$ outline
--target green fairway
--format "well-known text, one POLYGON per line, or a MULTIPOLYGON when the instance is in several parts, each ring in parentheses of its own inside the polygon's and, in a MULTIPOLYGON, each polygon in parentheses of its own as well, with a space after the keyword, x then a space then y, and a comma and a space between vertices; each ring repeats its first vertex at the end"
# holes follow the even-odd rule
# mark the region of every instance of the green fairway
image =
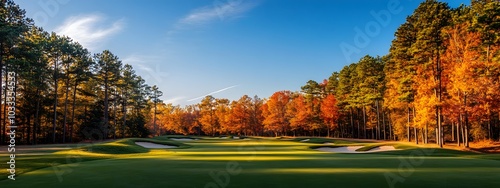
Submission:
MULTIPOLYGON (((105 143, 87 145, 79 148, 56 151, 46 151, 42 153, 33 153, 19 154, 16 161, 17 176, 15 181, 8 180, 6 171, 2 172, 1 187, 212 187, 500 187, 500 155, 494 153, 489 155, 434 148, 423 148, 397 143, 366 143, 318 138, 310 138, 307 142, 300 139, 251 138, 239 139, 230 139, 201 137, 197 140, 187 141, 177 141, 162 137, 152 139, 128 139, 105 143), (400 150, 377 153, 346 154, 322 152, 311 149, 321 146, 325 146, 324 142, 330 142, 333 147, 350 145, 365 146, 359 150, 363 151, 381 145, 391 145, 400 150), (135 145, 134 141, 144 141, 179 146, 175 149, 148 149, 135 145)), ((7 155, 0 153, 0 158, 7 159, 7 155)))

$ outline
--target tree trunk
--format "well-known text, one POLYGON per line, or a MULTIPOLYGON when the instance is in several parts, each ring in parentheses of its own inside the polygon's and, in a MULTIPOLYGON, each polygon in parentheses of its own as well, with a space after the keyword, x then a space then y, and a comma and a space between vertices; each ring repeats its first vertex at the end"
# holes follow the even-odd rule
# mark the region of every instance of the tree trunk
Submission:
POLYGON ((425 129, 425 139, 424 137, 425 140, 425 144, 428 144, 428 125, 426 122, 425 129))
POLYGON ((422 128, 418 129, 420 130, 422 142, 425 144, 426 144, 425 138, 425 134, 422 128))
POLYGON ((411 108, 409 107, 408 106, 407 119, 407 138, 408 142, 411 142, 410 129, 410 112, 411 108))
POLYGON ((117 101, 118 95, 116 90, 115 88, 115 92, 113 104, 114 105, 113 108, 114 112, 113 113, 114 117, 113 118, 113 139, 116 139, 116 135, 117 121, 117 101))
MULTIPOLYGON (((4 116, 2 117, 1 113, 0 116, 0 123, 2 123, 2 125, 0 128, 1 133, 0 138, 0 144, 1 144, 5 143, 6 133, 5 118, 5 110, 2 110, 0 107, 0 113, 3 112, 4 116), (2 121, 3 120, 5 121, 2 121)), ((1 82, 3 75, 3 69, 4 65, 3 60, 3 45, 4 44, 0 43, 0 82, 1 82)), ((0 101, 2 101, 2 96, 3 88, 0 87, 0 101)), ((5 102, 4 104, 6 104, 5 102)))
POLYGON ((363 106, 363 121, 364 135, 365 140, 367 138, 367 134, 366 119, 366 108, 367 107, 363 106))
POLYGON ((351 138, 352 137, 353 139, 355 134, 354 131, 355 129, 354 128, 353 113, 353 111, 351 107, 350 110, 350 121, 352 132, 351 138))
POLYGON ((492 116, 489 108, 488 110, 488 139, 492 139, 491 128, 491 116, 492 116))
MULTIPOLYGON (((437 94, 438 102, 441 103, 442 99, 442 81, 441 77, 442 71, 440 59, 439 46, 437 46, 436 49, 438 49, 437 52, 436 65, 437 79, 438 83, 437 94)), ((436 106, 437 123, 439 130, 440 149, 441 147, 442 149, 444 140, 443 134, 442 117, 441 118, 442 111, 442 107, 440 106, 436 106)), ((436 45, 438 45, 437 42, 436 45)))
POLYGON ((379 102, 377 99, 376 103, 377 119, 377 132, 376 139, 380 139, 380 115, 379 106, 379 102))
POLYGON ((31 139, 31 115, 32 117, 31 113, 27 115, 27 138, 26 136, 27 140, 26 143, 29 144, 31 144, 30 137, 31 139))
POLYGON ((462 139, 462 143, 465 148, 466 141, 466 137, 465 126, 465 120, 463 120, 461 128, 462 139))
MULTIPOLYGON (((63 135, 62 139, 64 144, 66 142, 66 138, 67 118, 68 107, 69 93, 69 87, 70 89, 69 83, 70 79, 69 76, 69 72, 66 79, 66 85, 65 98, 64 107, 63 124, 63 135)), ((66 67, 67 71, 69 70, 69 67, 66 67)))
POLYGON ((443 147, 441 137, 442 133, 441 132, 441 126, 440 122, 441 118, 440 116, 438 107, 436 107, 436 117, 437 133, 437 138, 436 136, 437 143, 441 149, 443 147))
POLYGON ((52 139, 52 143, 56 143, 56 132, 57 114, 57 107, 58 99, 57 101, 58 85, 58 60, 59 58, 56 54, 56 58, 54 61, 54 85, 55 91, 54 89, 54 94, 53 115, 53 122, 52 139))
POLYGON ((455 127, 453 121, 451 126, 452 128, 451 134, 452 132, 452 140, 454 143, 455 139, 455 135, 454 131, 455 133, 454 128, 455 127))
POLYGON ((412 108, 413 116, 413 121, 414 133, 415 141, 417 145, 419 144, 418 137, 418 130, 416 126, 415 118, 416 116, 415 112, 415 108, 412 108))
POLYGON ((389 110, 388 115, 388 121, 389 135, 389 140, 393 140, 392 130, 392 126, 390 112, 389 110))
POLYGON ((70 135, 69 140, 70 138, 70 142, 72 142, 74 126, 75 122, 74 119, 75 121, 75 115, 76 101, 76 97, 77 91, 78 81, 75 81, 75 83, 73 93, 73 98, 72 109, 72 113, 70 129, 70 133, 69 133, 70 135))
POLYGON ((386 140, 386 124, 385 117, 385 113, 383 110, 382 114, 382 118, 383 124, 382 122, 383 128, 383 140, 386 140))
POLYGON ((108 93, 109 87, 108 82, 109 82, 107 73, 104 79, 104 110, 103 115, 104 115, 103 119, 104 119, 103 125, 104 139, 106 139, 108 138, 109 126, 108 107, 109 109, 109 98, 108 93))
POLYGON ((359 109, 357 109, 357 125, 358 133, 357 131, 358 137, 359 138, 361 138, 361 131, 360 127, 359 114, 359 109))
POLYGON ((37 94, 36 104, 36 108, 34 120, 33 133, 33 144, 36 145, 37 143, 37 135, 39 124, 41 122, 39 122, 40 102, 40 98, 41 98, 40 94, 40 90, 38 87, 36 92, 37 94))
POLYGON ((469 137, 468 118, 468 114, 466 109, 467 105, 467 96, 465 92, 464 93, 464 98, 465 114, 465 147, 468 148, 469 146, 469 137))
POLYGON ((414 125, 414 132, 415 142, 418 146, 419 143, 418 136, 418 130, 414 125))
POLYGON ((460 127, 461 123, 460 118, 462 116, 460 116, 456 126, 457 126, 456 129, 456 134, 457 140, 456 138, 457 143, 457 147, 458 146, 462 145, 460 143, 461 138, 460 140, 460 133, 461 125, 460 127))
MULTIPOLYGON (((154 110, 153 121, 153 125, 155 132, 154 134, 156 134, 153 136, 157 136, 157 131, 158 133, 156 122, 157 106, 156 101, 154 101, 154 110)), ((155 98, 156 96, 156 90, 155 92, 155 98)))
POLYGON ((123 124, 122 129, 122 138, 125 138, 125 131, 126 123, 127 107, 127 96, 122 94, 124 96, 123 98, 122 105, 122 109, 123 115, 122 120, 123 124))
POLYGON ((465 130, 465 139, 464 143, 466 148, 469 148, 469 130, 467 121, 468 121, 466 117, 465 130))

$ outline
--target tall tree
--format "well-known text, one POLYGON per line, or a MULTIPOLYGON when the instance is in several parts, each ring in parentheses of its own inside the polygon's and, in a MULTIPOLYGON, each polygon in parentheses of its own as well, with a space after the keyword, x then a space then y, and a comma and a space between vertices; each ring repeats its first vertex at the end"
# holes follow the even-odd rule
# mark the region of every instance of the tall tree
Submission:
POLYGON ((216 99, 213 97, 209 95, 204 98, 199 105, 201 118, 200 116, 200 124, 201 122, 203 132, 208 135, 215 136, 219 131, 219 126, 215 112, 216 108, 216 99))
POLYGON ((286 107, 290 100, 291 92, 289 91, 280 91, 274 93, 265 104, 263 108, 263 113, 265 118, 263 122, 265 130, 274 133, 275 136, 281 135, 285 135, 287 133, 289 125, 289 121, 286 115, 286 107))
POLYGON ((299 133, 308 130, 308 126, 309 120, 311 117, 312 111, 311 113, 311 108, 307 105, 305 97, 301 94, 296 94, 287 105, 286 114, 290 124, 290 128, 293 133, 294 137, 298 131, 299 133))
POLYGON ((332 136, 331 135, 329 131, 334 130, 338 127, 338 123, 339 113, 337 105, 337 101, 334 95, 333 94, 329 94, 326 98, 322 100, 321 107, 321 117, 327 126, 328 137, 332 136))
MULTIPOLYGON (((15 45, 22 39, 21 37, 23 33, 28 31, 31 26, 33 26, 33 22, 32 19, 26 17, 26 11, 22 9, 12 0, 2 0, 0 3, 0 80, 2 80, 5 63, 4 62, 9 56, 10 52, 15 45)), ((6 130, 5 123, 5 118, 4 116, 2 129, 0 129, 2 133, 1 141, 4 142, 6 130)), ((2 99, 2 91, 0 88, 0 102, 2 99)), ((2 122, 2 118, 0 115, 0 122, 2 122)), ((7 113, 4 109, 3 114, 7 113)), ((7 70, 4 71, 7 72, 7 70)))
MULTIPOLYGON (((118 57, 113 54, 108 50, 106 50, 101 53, 95 54, 94 57, 97 66, 96 69, 96 75, 104 91, 103 92, 104 99, 103 104, 104 102, 103 119, 103 130, 106 138, 109 133, 109 103, 110 87, 117 82, 120 74, 119 70, 122 65, 118 57)), ((141 118, 138 115, 137 118, 141 118)))
POLYGON ((150 97, 153 103, 154 107, 153 120, 154 132, 154 136, 158 136, 158 127, 156 123, 156 117, 158 112, 157 107, 158 103, 161 103, 162 101, 160 98, 163 94, 155 84, 152 88, 152 94, 150 97))
MULTIPOLYGON (((435 109, 436 119, 436 123, 438 131, 438 144, 442 147, 444 141, 443 136, 443 128, 442 124, 443 120, 442 111, 442 103, 444 91, 442 75, 443 70, 441 57, 447 47, 444 45, 443 28, 448 27, 451 14, 450 9, 446 3, 438 2, 434 0, 426 0, 425 2, 421 3, 411 16, 414 19, 413 26, 416 31, 416 41, 411 47, 413 58, 412 60, 417 63, 417 74, 426 78, 429 78, 419 84, 431 84, 435 86, 432 89, 433 93, 436 97, 436 103, 432 103, 435 109)), ((430 93, 429 91, 419 90, 418 93, 430 93)))

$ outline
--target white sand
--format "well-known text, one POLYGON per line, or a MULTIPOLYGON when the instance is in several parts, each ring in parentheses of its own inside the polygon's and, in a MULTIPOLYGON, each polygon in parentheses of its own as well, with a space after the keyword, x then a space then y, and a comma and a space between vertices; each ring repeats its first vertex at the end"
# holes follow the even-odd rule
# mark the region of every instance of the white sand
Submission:
POLYGON ((220 139, 228 139, 228 137, 220 137, 220 139))
POLYGON ((335 144, 330 142, 326 142, 322 144, 332 145, 335 144))
POLYGON ((376 147, 366 152, 378 152, 387 151, 391 151, 396 150, 394 146, 378 146, 380 147, 376 147))
POLYGON ((356 151, 356 150, 361 148, 364 146, 349 146, 345 147, 338 147, 334 148, 328 147, 321 147, 316 149, 316 150, 326 152, 345 153, 368 153, 377 152, 390 151, 397 150, 393 147, 395 146, 384 146, 376 147, 368 151, 356 151))
POLYGON ((167 145, 159 144, 148 142, 136 142, 134 143, 145 148, 150 148, 154 149, 163 148, 161 149, 168 148, 177 148, 177 146, 173 146, 167 145))
POLYGON ((240 137, 233 137, 233 139, 240 139, 240 137))
POLYGON ((310 140, 311 139, 305 139, 303 140, 299 141, 301 142, 306 142, 310 140))
POLYGON ((170 138, 171 140, 178 141, 191 141, 196 140, 198 139, 186 138, 170 138))
POLYGON ((327 152, 345 153, 359 153, 354 150, 356 150, 363 147, 364 146, 348 146, 346 147, 338 147, 334 148, 328 147, 322 147, 315 149, 317 150, 327 152))

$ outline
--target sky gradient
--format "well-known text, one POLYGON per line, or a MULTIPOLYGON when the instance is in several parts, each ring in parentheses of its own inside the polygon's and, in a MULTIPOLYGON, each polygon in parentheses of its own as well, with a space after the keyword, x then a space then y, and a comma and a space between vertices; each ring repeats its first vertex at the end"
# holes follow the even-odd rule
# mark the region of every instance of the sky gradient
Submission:
MULTIPOLYGON (((14 0, 27 12, 27 16, 33 18, 37 26, 41 26, 47 31, 54 31, 61 35, 68 35, 82 44, 93 53, 98 53, 108 49, 120 58, 124 64, 131 64, 139 75, 143 77, 149 85, 157 85, 164 94, 162 98, 165 102, 177 105, 197 104, 204 96, 210 94, 217 98, 239 99, 242 95, 257 96, 264 98, 271 96, 275 91, 286 90, 296 91, 309 80, 321 81, 328 78, 335 71, 340 71, 344 66, 357 61, 365 55, 380 56, 387 54, 396 30, 422 1, 414 0, 226 0, 69 0, 14 0)), ((446 1, 453 8, 470 1, 446 1)))

